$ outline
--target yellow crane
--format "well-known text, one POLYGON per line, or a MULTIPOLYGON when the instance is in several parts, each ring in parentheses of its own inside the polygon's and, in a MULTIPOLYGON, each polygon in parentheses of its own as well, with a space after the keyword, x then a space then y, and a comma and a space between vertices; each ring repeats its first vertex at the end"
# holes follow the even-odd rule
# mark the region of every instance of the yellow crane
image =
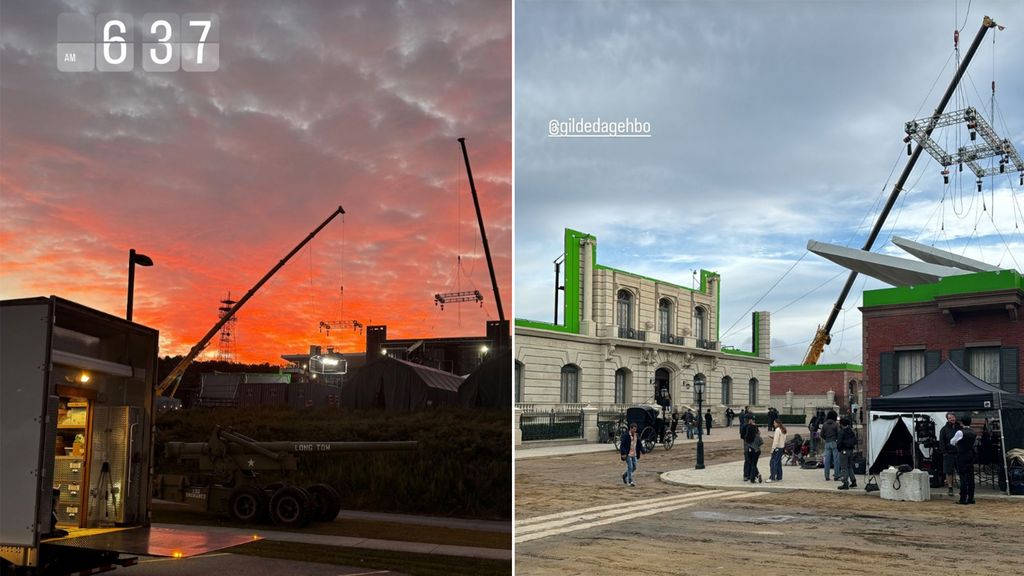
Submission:
MULTIPOLYGON (((999 25, 986 15, 978 32, 934 112, 923 134, 929 138, 939 121, 947 105, 988 30, 999 25)), ((851 271, 844 286, 825 323, 819 326, 805 356, 804 365, 816 365, 825 347, 831 340, 830 333, 858 274, 856 271, 851 271)), ((872 247, 885 222, 924 148, 919 144, 911 151, 911 139, 908 134, 906 141, 908 145, 909 158, 897 182, 894 186, 862 250, 869 251, 872 247)))

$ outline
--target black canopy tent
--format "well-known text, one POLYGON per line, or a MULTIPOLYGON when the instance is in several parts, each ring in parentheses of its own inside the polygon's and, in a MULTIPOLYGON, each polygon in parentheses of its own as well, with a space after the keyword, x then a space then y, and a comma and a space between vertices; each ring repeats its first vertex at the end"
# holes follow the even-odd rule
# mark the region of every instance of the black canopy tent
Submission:
POLYGON ((510 408, 512 404, 512 376, 510 368, 512 364, 511 348, 506 348, 481 364, 478 368, 471 373, 459 387, 459 395, 460 403, 466 407, 479 407, 510 408))
POLYGON ((1021 395, 1005 391, 970 374, 947 359, 943 364, 920 380, 897 392, 870 401, 869 412, 918 413, 984 411, 993 411, 998 414, 1004 458, 1007 450, 1024 447, 1024 399, 1021 395))

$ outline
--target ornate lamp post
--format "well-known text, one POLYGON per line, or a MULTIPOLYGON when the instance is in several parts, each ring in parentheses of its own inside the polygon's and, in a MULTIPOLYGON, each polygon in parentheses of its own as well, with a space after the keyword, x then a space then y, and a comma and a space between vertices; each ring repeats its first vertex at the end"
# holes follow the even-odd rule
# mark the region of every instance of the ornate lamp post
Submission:
POLYGON ((702 405, 704 393, 706 389, 706 378, 701 374, 697 374, 694 379, 694 388, 698 405, 698 436, 696 460, 696 464, 695 469, 700 470, 705 469, 704 458, 704 448, 702 438, 703 422, 702 424, 703 414, 702 405))

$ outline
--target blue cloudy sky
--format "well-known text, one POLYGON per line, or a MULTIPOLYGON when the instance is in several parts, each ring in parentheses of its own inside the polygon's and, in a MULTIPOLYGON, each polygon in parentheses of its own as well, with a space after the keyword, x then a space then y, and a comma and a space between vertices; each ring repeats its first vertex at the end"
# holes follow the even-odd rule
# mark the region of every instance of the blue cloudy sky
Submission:
MULTIPOLYGON (((521 2, 516 3, 515 84, 515 311, 517 317, 551 321, 552 262, 561 252, 561 229, 569 227, 596 234, 600 263, 690 286, 693 269, 706 268, 722 274, 721 330, 723 343, 750 349, 749 309, 773 311, 773 353, 777 364, 800 362, 817 325, 823 322, 845 279, 844 269, 805 250, 809 238, 859 248, 906 160, 903 124, 933 111, 955 68, 953 29, 961 28, 961 56, 988 14, 1007 29, 989 32, 949 110, 974 105, 990 117, 991 81, 997 81, 995 129, 1022 150, 1024 141, 1024 3, 1015 1, 736 1, 629 2, 521 2), (547 138, 549 120, 574 118, 637 119, 651 123, 651 138, 547 138)), ((1024 267, 1024 191, 1016 176, 986 179, 980 195, 969 172, 944 187, 939 166, 925 154, 877 242, 875 251, 898 252, 887 240, 893 233, 1012 269, 1024 267)), ((885 286, 861 276, 838 319, 822 362, 861 362, 860 302, 863 290, 885 286)), ((956 141, 956 133, 935 133, 939 142, 956 141)))

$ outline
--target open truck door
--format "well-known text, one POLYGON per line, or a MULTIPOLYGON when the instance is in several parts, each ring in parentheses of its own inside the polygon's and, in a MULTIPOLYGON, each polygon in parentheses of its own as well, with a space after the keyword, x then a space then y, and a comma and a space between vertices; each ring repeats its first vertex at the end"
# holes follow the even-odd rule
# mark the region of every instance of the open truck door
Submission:
POLYGON ((131 563, 121 553, 178 556, 192 555, 239 544, 252 538, 227 538, 194 530, 153 529, 149 527, 158 342, 158 331, 57 297, 0 301, 0 520, 0 565, 58 574, 93 571, 131 563))

